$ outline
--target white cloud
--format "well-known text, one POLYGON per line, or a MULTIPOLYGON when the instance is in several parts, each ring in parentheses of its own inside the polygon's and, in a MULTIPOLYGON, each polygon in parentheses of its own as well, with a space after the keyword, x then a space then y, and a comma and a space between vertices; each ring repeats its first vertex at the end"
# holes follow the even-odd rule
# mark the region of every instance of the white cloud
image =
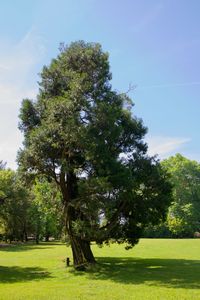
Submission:
POLYGON ((0 77, 1 83, 7 83, 9 82, 22 85, 25 80, 27 76, 35 65, 41 61, 41 57, 43 57, 45 53, 44 41, 41 36, 37 35, 32 28, 20 41, 13 45, 8 44, 6 45, 0 41, 1 48, 0 53, 0 77))
POLYGON ((16 158, 17 152, 19 148, 22 143, 22 136, 19 131, 15 130, 15 131, 12 136, 7 137, 4 141, 0 143, 0 158, 5 162, 7 162, 7 167, 14 169, 16 169, 17 164, 16 162, 16 158))
POLYGON ((11 46, 11 45, 4 46, 4 49, 0 51, 0 103, 20 103, 23 97, 34 97, 36 93, 36 82, 30 85, 28 81, 30 78, 31 73, 36 65, 39 63, 44 56, 45 51, 44 42, 41 37, 35 34, 34 30, 30 30, 19 42, 11 46))
POLYGON ((188 138, 171 137, 159 136, 148 136, 146 140, 148 144, 148 152, 150 156, 152 156, 158 154, 158 156, 162 159, 174 154, 181 149, 182 146, 190 141, 190 139, 188 138))
POLYGON ((36 83, 37 73, 36 68, 44 56, 45 51, 44 40, 31 29, 22 39, 15 44, 11 45, 7 43, 6 45, 0 41, 0 63, 0 160, 3 160, 7 162, 8 167, 16 168, 16 154, 22 142, 22 137, 18 129, 18 117, 20 105, 23 98, 34 98, 37 91, 36 83))
POLYGON ((22 87, 12 84, 0 84, 0 105, 3 104, 11 104, 20 103, 23 98, 34 98, 36 94, 36 90, 34 87, 30 88, 21 86, 22 87))

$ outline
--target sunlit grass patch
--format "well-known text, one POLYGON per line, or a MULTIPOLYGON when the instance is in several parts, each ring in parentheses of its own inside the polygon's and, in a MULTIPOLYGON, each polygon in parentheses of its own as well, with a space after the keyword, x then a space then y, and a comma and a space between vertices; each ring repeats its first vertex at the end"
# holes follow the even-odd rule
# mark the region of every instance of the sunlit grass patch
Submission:
POLYGON ((71 250, 64 245, 59 243, 44 243, 40 245, 20 245, 12 247, 6 247, 0 248, 0 300, 10 300, 29 299, 33 300, 48 299, 53 300, 70 299, 139 299, 200 299, 200 240, 180 240, 142 239, 138 245, 131 250, 126 251, 122 245, 113 245, 100 248, 93 246, 93 250, 97 259, 97 265, 84 272, 74 271, 72 267, 66 267, 65 258, 69 255, 71 260, 71 250))

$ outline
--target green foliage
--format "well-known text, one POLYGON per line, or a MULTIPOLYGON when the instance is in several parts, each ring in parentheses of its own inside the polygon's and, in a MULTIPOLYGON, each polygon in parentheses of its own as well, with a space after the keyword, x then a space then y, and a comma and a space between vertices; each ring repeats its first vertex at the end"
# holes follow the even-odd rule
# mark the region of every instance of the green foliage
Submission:
POLYGON ((62 209, 61 205, 60 194, 56 186, 52 183, 47 182, 45 179, 40 177, 36 179, 35 183, 32 188, 32 197, 33 197, 31 210, 30 213, 31 222, 34 229, 34 232, 38 240, 44 237, 47 242, 51 236, 57 238, 61 236, 63 225, 63 221, 61 217, 62 213, 62 209))
POLYGON ((49 183, 42 178, 36 179, 35 183, 28 187, 24 185, 19 174, 11 170, 2 169, 0 172, 0 197, 2 200, 0 206, 0 237, 6 240, 14 241, 15 240, 27 241, 28 236, 36 238, 37 242, 41 239, 45 238, 47 241, 51 235, 51 237, 60 237, 63 229, 63 219, 60 217, 61 213, 61 206, 60 195, 55 185, 49 183))
POLYGON ((191 237, 193 236, 195 231, 200 231, 200 164, 195 161, 192 161, 184 157, 179 154, 166 160, 162 162, 163 167, 166 168, 171 175, 171 181, 174 187, 173 192, 173 202, 169 209, 167 220, 168 227, 174 236, 182 237, 186 236, 191 237))
POLYGON ((28 208, 29 206, 28 193, 15 172, 11 170, 2 169, 0 172, 0 191, 1 199, 4 199, 1 203, 0 218, 0 224, 1 235, 10 240, 17 239, 23 240, 26 239, 26 233, 27 235, 26 229, 28 217, 28 208))
POLYGON ((167 221, 163 222, 161 222, 161 223, 157 225, 153 225, 151 224, 146 227, 144 231, 143 237, 148 238, 167 238, 172 237, 172 234, 169 228, 167 221))
POLYGON ((130 245, 134 245, 138 240, 145 226, 150 223, 156 224, 165 217, 166 211, 170 201, 171 188, 166 174, 155 159, 147 156, 147 146, 142 139, 147 131, 141 120, 132 115, 130 109, 133 105, 131 100, 127 95, 118 93, 111 88, 111 74, 109 70, 108 54, 103 52, 100 45, 81 41, 73 43, 68 47, 63 47, 61 52, 56 59, 52 60, 51 65, 43 68, 41 75, 40 90, 36 101, 25 99, 22 103, 20 114, 20 127, 24 134, 24 148, 19 151, 18 159, 20 168, 27 174, 43 174, 49 180, 54 180, 60 189, 66 214, 66 222, 69 235, 78 237, 82 241, 95 241, 101 243, 112 238, 120 243, 125 241, 130 245))

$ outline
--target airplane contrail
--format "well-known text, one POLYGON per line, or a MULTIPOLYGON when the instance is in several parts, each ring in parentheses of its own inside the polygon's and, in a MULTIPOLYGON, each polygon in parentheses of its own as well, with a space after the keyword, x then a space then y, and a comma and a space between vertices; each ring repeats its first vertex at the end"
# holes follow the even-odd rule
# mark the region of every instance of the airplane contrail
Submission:
POLYGON ((137 85, 137 88, 140 89, 144 89, 159 88, 177 87, 191 86, 200 85, 200 81, 196 81, 198 82, 193 82, 177 83, 173 83, 161 84, 157 84, 142 86, 137 85))

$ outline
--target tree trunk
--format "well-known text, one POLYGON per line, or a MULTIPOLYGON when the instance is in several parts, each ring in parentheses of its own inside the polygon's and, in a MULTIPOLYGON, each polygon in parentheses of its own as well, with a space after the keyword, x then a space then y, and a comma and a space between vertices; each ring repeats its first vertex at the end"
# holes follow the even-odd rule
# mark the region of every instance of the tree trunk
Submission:
POLYGON ((29 241, 28 240, 27 230, 26 232, 25 230, 24 234, 25 242, 29 241))
POLYGON ((36 236, 35 240, 36 244, 39 244, 39 234, 37 233, 36 232, 36 236))
POLYGON ((46 234, 45 237, 45 242, 48 242, 49 240, 49 234, 46 234))
POLYGON ((23 231, 23 239, 26 243, 28 240, 28 238, 26 229, 26 225, 24 222, 23 231))
POLYGON ((77 180, 76 176, 72 173, 68 173, 65 177, 63 173, 62 173, 60 186, 63 197, 64 203, 64 209, 65 219, 66 231, 69 237, 70 242, 72 251, 74 267, 80 270, 84 270, 86 265, 89 264, 93 264, 96 262, 92 252, 91 250, 90 243, 89 241, 84 239, 79 236, 77 236, 73 229, 72 223, 77 220, 77 216, 81 217, 80 216, 76 210, 70 203, 77 195, 77 180), (67 177, 67 183, 66 185, 65 179, 67 177))
POLYGON ((75 217, 75 212, 73 208, 71 206, 70 210, 69 208, 67 209, 66 218, 66 230, 68 234, 70 241, 72 251, 74 267, 77 268, 89 264, 93 264, 96 262, 91 249, 90 242, 78 236, 73 232, 72 225, 72 220, 75 220, 74 215, 75 217))
POLYGON ((40 234, 40 230, 41 226, 40 225, 40 221, 38 217, 36 224, 36 232, 35 236, 36 240, 36 244, 39 244, 40 234))
POLYGON ((73 257, 73 262, 76 269, 77 267, 89 264, 93 264, 96 262, 94 257, 90 246, 90 242, 83 240, 78 237, 74 236, 71 236, 70 239, 73 257))
POLYGON ((90 243, 91 242, 87 241, 82 240, 81 242, 83 251, 84 253, 84 255, 88 263, 92 264, 96 263, 95 259, 92 252, 90 243))
POLYGON ((45 242, 48 242, 49 240, 50 235, 48 226, 48 222, 46 220, 45 227, 45 242))

